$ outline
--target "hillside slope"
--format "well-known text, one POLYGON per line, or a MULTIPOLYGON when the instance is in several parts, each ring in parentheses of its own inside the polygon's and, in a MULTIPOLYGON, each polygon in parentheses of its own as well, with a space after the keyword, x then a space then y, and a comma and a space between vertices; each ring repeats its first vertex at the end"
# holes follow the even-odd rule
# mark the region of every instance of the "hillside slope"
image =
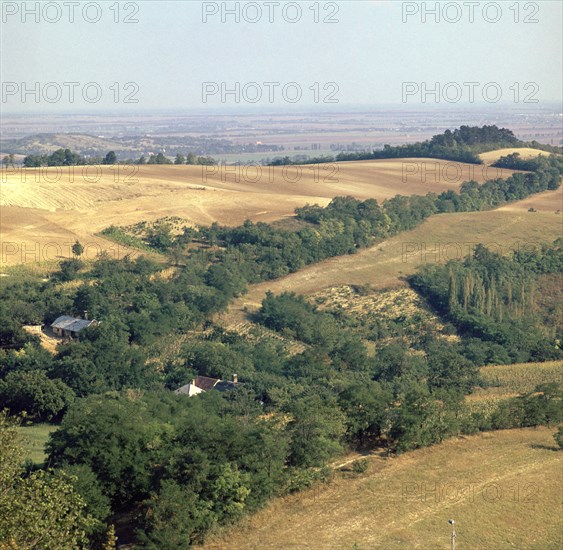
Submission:
POLYGON ((248 293, 233 302, 225 319, 228 324, 245 315, 242 309, 257 310, 268 289, 277 294, 286 291, 302 294, 310 294, 328 287, 369 284, 378 289, 400 286, 404 277, 414 273, 418 265, 425 263, 441 262, 465 256, 478 242, 504 254, 521 246, 531 246, 544 242, 551 242, 560 237, 563 217, 555 211, 562 208, 563 188, 539 194, 496 210, 480 212, 458 213, 434 215, 412 230, 404 232, 354 255, 332 258, 306 267, 283 278, 250 286, 248 293), (527 212, 531 206, 536 207, 537 212, 527 212))
MULTIPOLYGON (((247 220, 270 222, 293 214, 295 208, 309 203, 328 204, 334 196, 351 195, 359 199, 374 198, 380 201, 398 194, 408 195, 457 189, 464 180, 474 178, 482 182, 491 174, 482 166, 423 159, 395 159, 391 160, 340 163, 336 165, 273 167, 262 167, 261 177, 256 181, 256 169, 239 169, 239 173, 233 173, 236 167, 214 167, 145 165, 137 167, 138 173, 111 166, 95 167, 72 167, 71 178, 67 167, 60 172, 54 168, 2 174, 6 180, 0 187, 0 232, 3 242, 10 243, 10 251, 17 248, 16 253, 2 254, 1 263, 6 265, 37 260, 37 255, 46 260, 65 253, 61 251, 77 239, 91 245, 92 258, 100 249, 112 249, 109 243, 94 234, 113 224, 128 225, 143 221, 150 221, 167 216, 176 216, 195 224, 210 224, 215 221, 228 225, 240 224, 247 220)), ((494 173, 507 178, 511 171, 493 169, 494 173)))
POLYGON ((550 156, 549 152, 540 149, 526 148, 504 148, 482 153, 479 156, 484 163, 491 164, 497 161, 500 157, 509 155, 514 153, 518 153, 522 159, 528 159, 543 155, 550 156))
POLYGON ((477 549, 554 549, 562 546, 560 505, 563 453, 554 450, 553 429, 543 428, 508 430, 454 439, 437 446, 422 449, 386 460, 381 457, 371 458, 368 473, 357 477, 337 475, 332 483, 302 493, 275 500, 265 509, 203 547, 207 550, 243 550, 289 548, 318 549, 397 549, 401 548, 440 549, 450 548, 451 529, 447 519, 456 519, 457 547, 477 549))

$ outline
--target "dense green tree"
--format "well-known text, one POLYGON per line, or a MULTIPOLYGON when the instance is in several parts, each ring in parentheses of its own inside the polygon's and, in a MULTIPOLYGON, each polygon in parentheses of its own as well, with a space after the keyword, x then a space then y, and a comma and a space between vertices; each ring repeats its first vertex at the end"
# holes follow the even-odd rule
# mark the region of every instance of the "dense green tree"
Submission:
POLYGON ((103 164, 109 165, 113 165, 117 164, 117 157, 114 151, 109 151, 105 156, 103 162, 103 164))
POLYGON ((427 361, 422 357, 408 352, 405 346, 400 343, 392 343, 381 348, 377 353, 375 360, 375 376, 376 380, 391 381, 401 378, 411 379, 421 379, 427 372, 427 361))
POLYGON ((72 252, 74 256, 79 257, 83 254, 84 250, 84 246, 77 240, 76 240, 72 247, 72 252))
POLYGON ((94 396, 76 402, 65 416, 59 429, 51 435, 47 447, 51 464, 64 467, 68 464, 82 464, 88 466, 95 474, 103 489, 103 493, 115 503, 128 503, 146 498, 149 494, 151 478, 151 470, 158 461, 167 436, 171 431, 171 426, 161 422, 154 415, 154 410, 147 410, 147 406, 143 401, 110 395, 94 396))
POLYGON ((60 269, 57 275, 61 281, 70 281, 76 279, 80 271, 84 266, 84 264, 78 257, 74 257, 69 259, 63 260, 60 263, 60 269))
POLYGON ((542 425, 551 425, 560 423, 563 419, 562 396, 560 384, 551 383, 538 386, 533 392, 499 402, 496 409, 491 416, 492 429, 521 428, 542 425))
POLYGON ((325 463, 332 456, 342 449, 341 444, 341 439, 345 432, 344 417, 335 400, 324 401, 318 394, 298 399, 290 406, 289 412, 292 418, 288 425, 291 436, 290 457, 290 463, 295 466, 319 466, 325 463))
POLYGON ((338 397, 340 406, 346 415, 347 435, 349 439, 362 445, 369 438, 380 438, 383 432, 386 419, 386 412, 392 401, 392 395, 390 391, 383 389, 376 381, 367 383, 356 384, 341 392, 338 397))
POLYGON ((476 366, 463 356, 450 344, 445 344, 435 340, 429 347, 427 351, 428 361, 428 385, 431 389, 440 388, 450 389, 455 388, 463 392, 467 393, 475 386, 478 381, 478 370, 476 366))
POLYGON ((87 532, 91 545, 98 548, 107 537, 108 529, 106 523, 112 512, 110 500, 104 493, 102 486, 94 473, 89 466, 82 464, 75 464, 71 465, 66 465, 61 469, 68 475, 74 489, 80 496, 85 504, 84 512, 93 520, 87 532))
POLYGON ((4 380, 0 380, 0 409, 5 407, 13 414, 19 414, 25 411, 30 417, 36 420, 50 420, 60 415, 74 400, 74 392, 60 380, 50 380, 43 371, 15 371, 7 374, 4 380))
POLYGON ((548 329, 537 308, 535 287, 543 274, 551 272, 560 273, 563 251, 558 241, 549 246, 544 247, 539 254, 517 253, 506 258, 477 244, 473 255, 463 260, 452 260, 446 266, 428 265, 421 268, 410 280, 411 285, 427 299, 435 308, 452 322, 464 336, 471 338, 463 350, 472 360, 490 362, 508 362, 520 362, 555 359, 561 355, 557 342, 561 334, 548 329))
POLYGON ((154 379, 154 373, 146 361, 145 353, 140 348, 131 346, 129 342, 129 334, 124 324, 114 317, 108 317, 96 326, 90 327, 81 333, 81 339, 60 346, 51 370, 51 375, 60 378, 80 396, 112 390, 117 390, 125 388, 137 388, 149 386, 154 379))
POLYGON ((87 534, 95 523, 94 519, 86 514, 84 501, 72 486, 75 479, 69 476, 63 471, 36 471, 25 477, 21 464, 22 453, 15 424, 0 413, 0 547, 8 549, 17 548, 47 548, 55 550, 87 548, 87 534))
POLYGON ((149 245, 159 251, 166 251, 173 245, 172 228, 170 224, 163 223, 155 226, 150 229, 147 234, 147 241, 149 245))
POLYGON ((394 412, 392 423, 388 435, 396 449, 400 452, 426 446, 440 442, 452 432, 451 418, 449 418, 448 404, 441 399, 437 399, 430 393, 425 385, 417 382, 412 382, 399 397, 400 404, 394 412))
POLYGON ((202 342, 195 345, 187 345, 185 349, 184 356, 186 360, 186 366, 194 370, 202 375, 228 380, 232 379, 233 374, 237 374, 242 378, 248 373, 252 371, 252 361, 245 353, 241 353, 231 347, 219 342, 202 342))
POLYGON ((155 155, 154 154, 150 155, 149 159, 146 164, 172 164, 171 160, 165 156, 163 152, 160 152, 155 155))
POLYGON ((202 533, 206 531, 214 524, 210 501, 202 501, 191 488, 181 485, 171 480, 165 480, 162 484, 160 491, 144 502, 144 513, 143 528, 139 533, 139 539, 144 548, 152 550, 175 550, 181 548, 188 548, 193 544, 202 541, 202 533))
POLYGON ((15 165, 15 155, 12 153, 9 154, 4 156, 2 160, 3 165, 5 166, 9 166, 14 167, 15 165))
POLYGON ((21 372, 38 371, 47 372, 52 364, 53 356, 43 347, 35 343, 26 343, 18 350, 11 349, 7 351, 0 349, 0 379, 4 379, 8 373, 15 371, 21 372))

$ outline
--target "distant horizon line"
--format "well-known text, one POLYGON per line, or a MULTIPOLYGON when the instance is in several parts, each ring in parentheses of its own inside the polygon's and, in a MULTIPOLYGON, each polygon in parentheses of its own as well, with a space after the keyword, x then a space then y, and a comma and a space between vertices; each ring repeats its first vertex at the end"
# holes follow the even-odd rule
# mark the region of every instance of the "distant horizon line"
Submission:
POLYGON ((219 108, 181 107, 162 109, 152 108, 129 110, 115 110, 111 109, 94 111, 83 110, 46 112, 42 111, 22 111, 4 112, 0 114, 0 120, 11 117, 23 117, 27 116, 42 117, 81 116, 99 117, 118 116, 126 117, 145 116, 173 116, 177 115, 196 116, 233 116, 302 115, 306 114, 329 115, 352 113, 374 112, 379 111, 392 113, 401 112, 445 112, 449 113, 458 112, 472 112, 483 111, 498 112, 500 107, 504 112, 511 111, 526 113, 533 113, 548 112, 563 115, 563 106, 560 101, 545 101, 540 105, 528 104, 500 103, 492 104, 484 102, 461 106, 457 105, 444 105, 424 104, 412 105, 391 103, 346 105, 341 105, 338 110, 325 108, 321 106, 306 106, 296 109, 285 107, 272 107, 264 108, 256 106, 246 106, 238 108, 219 108))

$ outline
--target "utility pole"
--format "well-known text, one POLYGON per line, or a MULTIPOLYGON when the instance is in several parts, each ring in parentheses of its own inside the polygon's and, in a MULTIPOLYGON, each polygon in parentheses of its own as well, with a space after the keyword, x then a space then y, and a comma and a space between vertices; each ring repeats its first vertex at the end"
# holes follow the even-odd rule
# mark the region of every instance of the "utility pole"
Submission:
POLYGON ((455 550, 456 536, 455 524, 455 520, 451 519, 447 521, 449 522, 448 523, 452 525, 451 547, 451 550, 455 550))

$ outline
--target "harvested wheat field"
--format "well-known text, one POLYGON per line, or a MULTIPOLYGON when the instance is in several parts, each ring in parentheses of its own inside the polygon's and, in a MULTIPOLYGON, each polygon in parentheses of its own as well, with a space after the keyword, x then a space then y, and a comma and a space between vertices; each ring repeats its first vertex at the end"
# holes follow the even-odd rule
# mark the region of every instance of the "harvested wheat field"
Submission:
POLYGON ((498 210, 505 211, 521 212, 533 209, 539 212, 546 212, 550 213, 559 211, 559 212, 563 211, 563 192, 561 187, 558 190, 542 192, 531 196, 523 200, 503 206, 498 210))
MULTIPOLYGON (((515 204, 512 210, 496 210, 481 212, 443 214, 432 216, 415 229, 402 233, 354 255, 333 258, 307 267, 280 279, 250 286, 248 293, 234 301, 226 317, 227 324, 243 315, 243 309, 253 310, 258 309, 266 292, 270 290, 276 294, 286 291, 301 294, 311 294, 330 287, 371 284, 376 290, 404 285, 402 278, 415 272, 417 266, 427 263, 441 262, 464 257, 479 243, 487 245, 490 249, 504 254, 522 247, 535 246, 544 242, 551 242, 561 236, 562 216, 553 211, 539 212, 529 212, 515 204)), ((562 193, 561 189, 553 193, 562 193)))
POLYGON ((380 456, 369 458, 370 466, 366 474, 337 474, 330 484, 275 500, 263 510, 205 545, 206 550, 299 549, 377 549, 414 548, 440 550, 450 548, 451 528, 447 520, 456 520, 457 549, 556 549, 562 546, 561 503, 563 453, 555 450, 554 427, 492 432, 449 440, 439 445, 414 451, 387 460, 380 456))
POLYGON ((261 174, 253 167, 220 167, 144 165, 130 168, 111 166, 26 169, 12 173, 5 169, 0 187, 0 233, 2 237, 2 264, 56 259, 62 255, 68 256, 68 244, 78 239, 89 246, 87 251, 92 258, 102 248, 118 253, 114 244, 93 235, 111 224, 128 225, 174 215, 194 224, 209 224, 215 221, 229 225, 241 224, 246 219, 268 222, 292 215, 295 208, 310 203, 325 205, 336 195, 351 195, 360 199, 373 198, 383 200, 398 194, 423 194, 457 188, 466 179, 481 181, 493 176, 507 176, 511 171, 487 171, 486 167, 431 159, 394 159, 379 161, 351 162, 322 165, 278 167, 261 167, 261 174))
POLYGON ((522 159, 528 159, 543 155, 549 156, 551 153, 539 149, 529 148, 507 148, 481 153, 479 156, 484 163, 491 164, 497 161, 500 157, 509 155, 514 153, 518 153, 522 159))

